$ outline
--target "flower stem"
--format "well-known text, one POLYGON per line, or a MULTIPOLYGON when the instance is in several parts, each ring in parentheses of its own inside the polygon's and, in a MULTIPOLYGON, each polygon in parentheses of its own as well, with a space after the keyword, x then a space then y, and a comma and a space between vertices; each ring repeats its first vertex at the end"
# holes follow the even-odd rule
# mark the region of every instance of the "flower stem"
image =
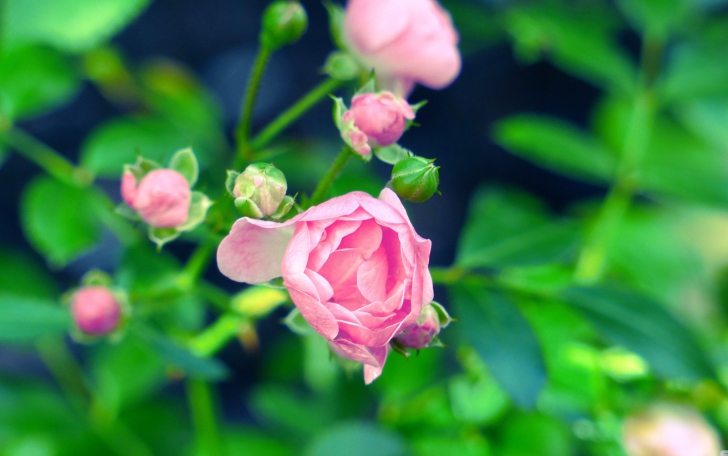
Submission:
POLYGON ((638 188, 638 175, 641 164, 648 147, 657 104, 651 86, 656 77, 662 45, 646 36, 643 43, 641 70, 638 79, 638 90, 635 96, 633 108, 620 159, 612 185, 592 227, 587 236, 578 258, 574 276, 577 281, 584 283, 595 283, 603 274, 606 263, 608 246, 614 234, 628 210, 634 195, 638 188))
POLYGON ((222 455, 222 450, 220 442, 216 419, 215 404, 212 391, 208 383, 199 379, 187 379, 186 384, 187 394, 195 432, 197 450, 195 454, 207 456, 217 456, 222 455))
POLYGON ((271 56, 271 52, 266 46, 260 45, 248 82, 241 110, 240 119, 236 129, 237 153, 236 161, 244 162, 251 160, 252 150, 248 144, 251 131, 253 112, 264 73, 271 56))
POLYGON ((215 246, 209 242, 204 241, 197 246, 188 260, 183 270, 179 275, 176 282, 178 286, 184 290, 189 290, 197 283, 199 278, 205 271, 212 256, 215 251, 215 246))
POLYGON ((279 134, 283 130, 299 118, 310 109, 342 85, 342 81, 329 78, 322 82, 307 93, 295 103, 270 123, 250 141, 250 147, 254 152, 265 146, 279 134))
POLYGON ((222 315, 218 320, 208 327, 189 342, 189 346, 195 354, 204 357, 208 357, 212 356, 222 348, 232 339, 238 335, 244 322, 244 318, 239 315, 230 313, 222 315))
POLYGON ((341 151, 332 164, 317 186, 306 207, 310 207, 319 204, 324 201, 331 185, 338 176, 349 159, 354 153, 349 146, 344 146, 341 151))
POLYGON ((90 185, 93 180, 93 175, 88 171, 80 167, 76 167, 60 154, 49 147, 23 131, 17 128, 11 128, 0 135, 0 141, 5 143, 17 152, 35 163, 46 171, 52 176, 65 183, 79 187, 84 187, 90 185))

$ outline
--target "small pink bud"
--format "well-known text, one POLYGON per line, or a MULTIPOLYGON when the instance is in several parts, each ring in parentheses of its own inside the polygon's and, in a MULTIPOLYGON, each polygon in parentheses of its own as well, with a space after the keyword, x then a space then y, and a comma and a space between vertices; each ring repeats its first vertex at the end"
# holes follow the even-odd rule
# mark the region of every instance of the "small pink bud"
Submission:
POLYGON ((125 172, 122 178, 121 187, 122 196, 127 204, 138 213, 145 222, 154 227, 163 228, 175 227, 182 225, 187 221, 191 197, 191 193, 188 182, 183 175, 176 171, 168 169, 158 169, 150 172, 142 178, 141 182, 137 186, 135 176, 129 171, 125 172))
POLYGON ((99 336, 108 334, 116 329, 119 323, 121 315, 121 309, 119 304, 109 289, 101 286, 90 286, 79 289, 72 297, 71 310, 74 321, 79 329, 86 334, 99 336))
POLYGON ((358 128, 354 127, 346 131, 349 141, 354 151, 363 156, 365 156, 371 153, 371 148, 367 141, 368 140, 367 135, 362 132, 358 128))
POLYGON ((396 336, 396 340, 405 347, 415 349, 420 349, 427 348, 432 341, 434 337, 438 335, 440 331, 440 320, 437 312, 432 305, 427 305, 423 307, 419 317, 415 323, 407 327, 396 336))
POLYGON ((405 131, 406 119, 414 119, 415 115, 411 107, 406 101, 390 92, 382 92, 378 93, 366 93, 354 96, 350 108, 343 116, 344 123, 352 121, 357 128, 368 137, 369 144, 373 146, 388 146, 397 142, 405 131))

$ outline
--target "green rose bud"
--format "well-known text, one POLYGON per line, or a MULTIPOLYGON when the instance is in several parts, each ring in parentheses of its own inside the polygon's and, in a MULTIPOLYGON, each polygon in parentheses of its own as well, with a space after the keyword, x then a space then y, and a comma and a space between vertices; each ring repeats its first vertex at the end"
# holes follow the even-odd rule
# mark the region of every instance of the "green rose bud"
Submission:
POLYGON ((271 4, 265 11, 263 15, 262 25, 262 29, 260 37, 261 44, 270 51, 274 51, 285 45, 294 43, 301 37, 306 30, 308 25, 306 12, 299 2, 287 1, 278 1, 271 4))
POLYGON ((232 193, 235 198, 235 205, 242 215, 257 218, 274 215, 279 210, 279 206, 283 203, 286 195, 287 185, 286 179, 283 173, 271 164, 261 163, 250 164, 241 174, 235 177, 232 193))
POLYGON ((414 156, 398 161, 394 166, 392 172, 392 186, 396 193, 404 199, 414 202, 423 202, 429 199, 437 190, 439 182, 439 167, 433 165, 434 159, 427 159, 422 157, 414 156))

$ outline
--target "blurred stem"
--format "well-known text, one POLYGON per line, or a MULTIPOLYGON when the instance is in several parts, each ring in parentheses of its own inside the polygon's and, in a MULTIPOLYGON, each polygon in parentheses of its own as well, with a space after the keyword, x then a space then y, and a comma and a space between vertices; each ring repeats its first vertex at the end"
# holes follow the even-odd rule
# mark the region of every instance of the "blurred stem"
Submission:
POLYGON ((342 85, 342 81, 329 78, 316 86, 270 123, 250 141, 250 147, 252 151, 256 151, 264 147, 282 131, 313 107, 342 85))
POLYGON ((643 41, 641 64, 637 91, 635 95, 632 112, 614 179, 606 198, 587 236, 578 258, 574 278, 581 283, 594 283, 600 279, 605 269, 608 246, 628 210, 635 193, 638 189, 639 171, 644 156, 648 147, 657 104, 651 87, 659 72, 662 44, 647 35, 643 41))
POLYGON ((198 285, 197 289, 201 294, 222 311, 229 311, 230 309, 231 296, 225 291, 210 283, 202 280, 198 285))
POLYGON ((348 145, 343 147, 341 151, 334 161, 329 169, 320 181, 306 206, 309 207, 319 204, 324 201, 331 185, 341 172, 343 168, 353 154, 354 153, 348 145))
POLYGON ((248 82, 241 110, 240 119, 236 131, 237 153, 236 164, 239 165, 246 161, 250 161, 253 151, 248 144, 251 131, 253 113, 263 75, 271 56, 271 52, 267 47, 260 45, 248 82))
POLYGON ((203 357, 211 357, 241 332, 241 326, 244 322, 244 318, 235 314, 224 314, 220 318, 189 342, 191 348, 194 353, 203 357))
POLYGON ((222 455, 222 449, 220 443, 216 420, 215 404, 212 392, 209 383, 199 379, 190 379, 186 380, 187 395, 195 431, 196 445, 197 450, 195 454, 199 456, 218 456, 222 455))
POLYGON ((52 176, 65 183, 79 187, 85 187, 92 183, 93 179, 93 175, 88 171, 80 167, 76 167, 60 154, 43 143, 18 128, 11 128, 0 134, 0 140, 19 153, 42 168, 52 176))
POLYGON ((179 275, 176 282, 179 287, 184 290, 190 290, 196 284, 200 277, 205 271, 212 256, 215 251, 216 246, 211 243, 202 241, 202 243, 198 245, 188 260, 183 270, 179 275))

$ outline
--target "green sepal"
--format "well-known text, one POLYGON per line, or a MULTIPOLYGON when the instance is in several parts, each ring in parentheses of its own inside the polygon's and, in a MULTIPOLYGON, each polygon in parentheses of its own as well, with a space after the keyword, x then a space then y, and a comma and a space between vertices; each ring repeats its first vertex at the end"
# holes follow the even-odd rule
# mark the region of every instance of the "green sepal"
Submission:
POLYGON ((150 240, 156 244, 158 251, 161 251, 162 247, 167 243, 172 241, 179 237, 180 233, 177 228, 158 228, 150 226, 148 234, 150 240))
POLYGON ((334 100, 333 115, 333 119, 336 126, 339 130, 343 132, 344 127, 343 120, 343 115, 348 109, 345 104, 342 98, 333 96, 330 97, 334 100))
POLYGON ((373 152, 376 157, 383 162, 388 164, 393 165, 402 160, 413 156, 412 152, 402 147, 395 143, 389 146, 383 147, 377 147, 373 148, 373 152))
POLYGON ((169 168, 183 175, 189 184, 190 188, 194 186, 198 179, 199 173, 199 166, 195 155, 191 148, 186 148, 177 151, 172 157, 169 164, 169 168))
POLYGON ((282 320, 283 324, 287 326, 291 331, 301 336, 306 336, 314 333, 314 330, 304 318, 301 313, 296 307, 282 320))
POLYGON ((182 225, 175 228, 181 232, 190 231, 205 221, 209 207, 214 203, 204 194, 194 190, 191 194, 191 199, 187 221, 182 225))
POLYGON ((411 355, 411 354, 408 348, 400 344, 396 339, 392 339, 390 342, 390 347, 391 345, 392 350, 408 359, 411 355))
POLYGON ((263 218, 264 214, 260 209, 250 198, 246 197, 239 197, 234 200, 235 207, 242 216, 257 219, 263 218))
POLYGON ((277 221, 286 215, 291 209, 295 203, 295 196, 292 197, 287 195, 284 199, 279 206, 277 210, 274 214, 270 215, 270 218, 277 221))
POLYGON ((115 209, 115 213, 131 221, 137 222, 142 220, 138 213, 131 208, 125 203, 120 203, 115 209))
POLYGON ((369 78, 365 84, 360 87, 355 94, 354 96, 369 93, 375 93, 378 91, 374 71, 372 71, 369 78))
POLYGON ((442 305, 436 301, 432 301, 430 304, 435 310, 437 312, 438 318, 440 324, 440 328, 442 329, 448 326, 453 320, 453 319, 442 305))
POLYGON ((108 288, 112 286, 113 282, 110 276, 102 271, 94 269, 88 272, 82 277, 81 282, 82 286, 100 286, 108 288))
POLYGON ((341 81, 348 81, 356 79, 361 72, 361 68, 357 61, 348 53, 343 51, 336 51, 329 54, 329 55, 324 65, 323 72, 333 79, 341 81))
POLYGON ((225 183, 225 187, 229 194, 234 196, 234 190, 235 182, 237 178, 240 174, 239 172, 232 170, 227 170, 227 175, 225 183))
POLYGON ((324 1, 324 5, 328 13, 329 19, 329 27, 333 43, 340 49, 345 49, 346 46, 342 37, 342 26, 344 18, 344 9, 339 5, 328 1, 324 1))

